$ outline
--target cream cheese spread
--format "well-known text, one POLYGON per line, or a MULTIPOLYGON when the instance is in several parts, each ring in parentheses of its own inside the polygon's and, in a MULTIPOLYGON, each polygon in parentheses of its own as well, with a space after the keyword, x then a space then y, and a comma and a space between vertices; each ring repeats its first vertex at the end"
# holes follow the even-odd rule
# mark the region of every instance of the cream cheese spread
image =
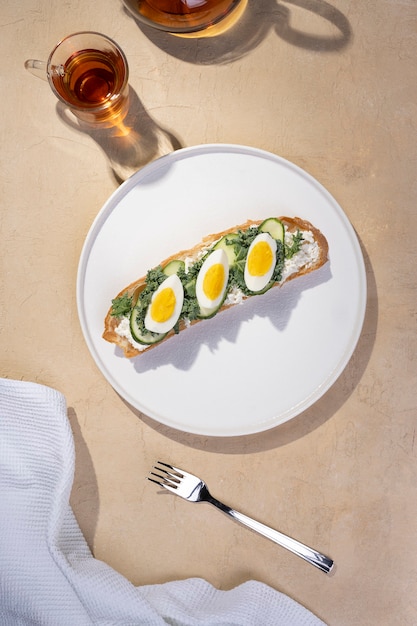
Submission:
POLYGON ((115 331, 119 336, 126 338, 133 347, 139 351, 143 351, 150 347, 149 345, 142 344, 134 340, 131 333, 130 326, 130 321, 128 317, 123 317, 120 322, 115 331))
MULTIPOLYGON (((315 241, 311 231, 302 231, 303 241, 300 251, 291 258, 285 260, 282 276, 280 283, 281 284, 287 280, 291 275, 299 271, 303 267, 309 268, 318 260, 320 253, 319 244, 315 241)), ((285 239, 285 243, 291 246, 291 235, 286 231, 285 239)))

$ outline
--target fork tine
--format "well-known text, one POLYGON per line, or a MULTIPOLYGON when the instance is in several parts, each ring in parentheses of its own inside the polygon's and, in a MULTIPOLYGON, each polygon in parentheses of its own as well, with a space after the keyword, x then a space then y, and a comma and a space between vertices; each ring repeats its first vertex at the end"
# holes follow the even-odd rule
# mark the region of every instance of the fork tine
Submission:
POLYGON ((173 493, 177 493, 176 492, 177 487, 168 483, 164 482, 159 482, 149 477, 147 477, 148 480, 153 482, 157 484, 162 488, 167 490, 173 493))
MULTIPOLYGON (((149 477, 147 477, 148 480, 155 483, 156 484, 162 487, 165 485, 161 482, 149 477)), ((150 473, 156 476, 158 475, 152 473, 152 472, 150 473)))
MULTIPOLYGON (((166 463, 159 461, 157 461, 157 464, 161 465, 177 473, 180 478, 184 478, 184 474, 183 471, 176 467, 166 463)), ((167 471, 162 468, 156 467, 153 468, 167 473, 169 473, 167 471)))
POLYGON ((154 479, 149 476, 146 478, 150 481, 153 482, 163 488, 175 493, 178 485, 169 481, 171 480, 169 479, 153 472, 150 472, 151 475, 154 476, 160 480, 157 480, 154 479))
MULTIPOLYGON (((161 475, 151 471, 151 472, 148 473, 156 477, 162 481, 168 483, 168 484, 173 483, 179 484, 179 479, 173 475, 172 476, 166 472, 165 475, 161 475)), ((157 469, 159 468, 154 468, 157 469)))

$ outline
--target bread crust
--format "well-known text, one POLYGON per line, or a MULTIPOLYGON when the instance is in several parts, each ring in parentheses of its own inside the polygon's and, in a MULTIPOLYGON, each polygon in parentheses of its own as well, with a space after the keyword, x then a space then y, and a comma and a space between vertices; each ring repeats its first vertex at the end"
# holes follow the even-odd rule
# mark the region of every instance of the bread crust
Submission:
MULTIPOLYGON (((319 254, 315 263, 301 267, 297 272, 290 275, 283 281, 274 285, 272 289, 276 288, 297 277, 310 273, 324 265, 328 259, 328 243, 324 235, 308 221, 298 217, 279 217, 278 219, 286 226, 289 232, 310 231, 318 245, 319 254)), ((119 335, 116 331, 121 319, 111 314, 112 308, 110 306, 104 321, 104 331, 102 337, 107 341, 120 347, 128 359, 147 352, 163 343, 176 334, 173 330, 169 331, 165 338, 141 351, 135 348, 128 339, 119 335)), ((171 261, 176 259, 181 260, 196 258, 200 252, 224 236, 240 230, 245 230, 252 226, 259 226, 263 220, 256 221, 248 220, 246 222, 218 233, 208 235, 192 248, 181 251, 169 257, 160 263, 163 268, 171 261)), ((118 293, 116 297, 126 294, 136 301, 140 293, 145 287, 146 275, 130 284, 118 293)), ((216 315, 222 311, 237 305, 230 303, 222 306, 216 315)), ((180 332, 187 328, 183 320, 180 320, 179 327, 180 332)), ((204 319, 192 320, 191 325, 204 321, 204 319)), ((244 296, 245 299, 251 296, 244 296)))

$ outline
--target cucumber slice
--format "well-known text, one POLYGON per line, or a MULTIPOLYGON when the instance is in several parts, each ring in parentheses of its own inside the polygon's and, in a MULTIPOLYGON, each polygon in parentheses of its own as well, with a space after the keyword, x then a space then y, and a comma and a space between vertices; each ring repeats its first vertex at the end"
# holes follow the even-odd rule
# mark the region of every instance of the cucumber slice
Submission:
POLYGON ((137 308, 135 306, 132 310, 130 317, 130 328, 133 339, 139 343, 143 344, 148 345, 154 344, 160 341, 165 337, 167 333, 152 333, 148 331, 142 332, 139 328, 137 324, 137 317, 136 312, 137 308))
POLYGON ((216 314, 223 305, 225 300, 227 296, 227 288, 224 293, 223 297, 219 303, 216 306, 212 307, 206 307, 199 305, 200 310, 198 316, 198 318, 203 319, 209 319, 215 316, 216 314))
POLYGON ((180 269, 184 269, 185 267, 185 262, 181 260, 172 260, 163 268, 163 272, 168 276, 170 276, 174 274, 177 274, 180 269))
POLYGON ((259 232, 265 232, 269 234, 273 238, 278 241, 284 242, 285 231, 284 227, 281 221, 276 218, 268 218, 262 222, 258 228, 259 232))
POLYGON ((223 305, 224 299, 221 304, 214 308, 210 308, 200 307, 200 312, 198 316, 199 319, 209 319, 215 316, 215 315, 221 307, 223 305))
POLYGON ((231 266, 235 263, 236 259, 236 255, 235 250, 233 244, 233 239, 237 238, 237 233, 232 233, 222 237, 213 247, 213 250, 222 249, 226 252, 227 257, 229 266, 231 266), (231 243, 227 243, 228 240, 231 243))
POLYGON ((270 280, 265 286, 262 290, 254 292, 255 291, 251 291, 248 293, 252 296, 261 295, 267 292, 275 283, 275 281, 274 280, 270 280))

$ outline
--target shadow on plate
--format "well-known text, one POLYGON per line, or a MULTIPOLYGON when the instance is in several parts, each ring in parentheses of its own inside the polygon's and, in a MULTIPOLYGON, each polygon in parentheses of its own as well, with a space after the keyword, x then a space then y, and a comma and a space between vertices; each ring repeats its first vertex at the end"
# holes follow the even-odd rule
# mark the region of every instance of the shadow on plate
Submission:
MULTIPOLYGON (((328 281, 331 277, 330 263, 326 263, 323 267, 311 274, 297 278, 282 287, 286 297, 280 298, 280 289, 274 288, 261 296, 249 298, 241 305, 235 306, 223 312, 211 319, 203 321, 173 337, 159 346, 149 351, 132 360, 135 370, 139 373, 151 370, 156 370, 169 364, 178 369, 184 371, 191 369, 201 349, 206 346, 211 353, 216 353, 222 342, 236 343, 242 324, 256 318, 268 318, 273 326, 280 332, 284 331, 287 326, 291 316, 291 312, 296 308, 303 292, 313 288, 320 284, 328 281)), ((116 348, 119 358, 125 358, 120 350, 116 348)))
POLYGON ((68 110, 63 103, 57 101, 56 110, 58 115, 65 124, 81 133, 89 135, 98 145, 107 157, 111 170, 116 180, 120 184, 141 168, 158 158, 183 147, 179 140, 168 130, 163 128, 155 122, 146 110, 135 91, 130 86, 129 91, 130 106, 127 116, 119 126, 104 129, 86 124, 76 118, 68 110))
MULTIPOLYGON (((280 425, 266 431, 251 435, 231 437, 216 437, 195 435, 177 430, 159 423, 138 411, 129 405, 130 409, 148 426, 165 437, 189 447, 215 453, 236 454, 246 454, 275 449, 297 440, 314 431, 331 418, 344 404, 359 384, 371 356, 375 340, 378 317, 378 298, 375 277, 369 257, 361 241, 360 242, 366 268, 367 280, 367 303, 365 317, 360 337, 355 350, 345 369, 327 393, 313 405, 294 418, 280 425)), ((182 460, 171 459, 172 463, 179 465, 182 460)))
MULTIPOLYGON (((243 57, 259 46, 270 33, 274 32, 281 39, 294 46, 318 52, 334 52, 345 48, 350 42, 352 35, 350 24, 342 12, 324 0, 287 0, 280 2, 276 0, 249 0, 242 16, 229 30, 217 36, 204 38, 188 38, 170 34, 145 25, 138 20, 134 20, 141 32, 156 46, 172 56, 186 62, 199 65, 226 64, 243 57), (326 21, 330 27, 331 33, 327 36, 300 31, 292 27, 293 7, 306 11, 326 21)), ((126 8, 122 9, 133 19, 132 15, 126 8)))

